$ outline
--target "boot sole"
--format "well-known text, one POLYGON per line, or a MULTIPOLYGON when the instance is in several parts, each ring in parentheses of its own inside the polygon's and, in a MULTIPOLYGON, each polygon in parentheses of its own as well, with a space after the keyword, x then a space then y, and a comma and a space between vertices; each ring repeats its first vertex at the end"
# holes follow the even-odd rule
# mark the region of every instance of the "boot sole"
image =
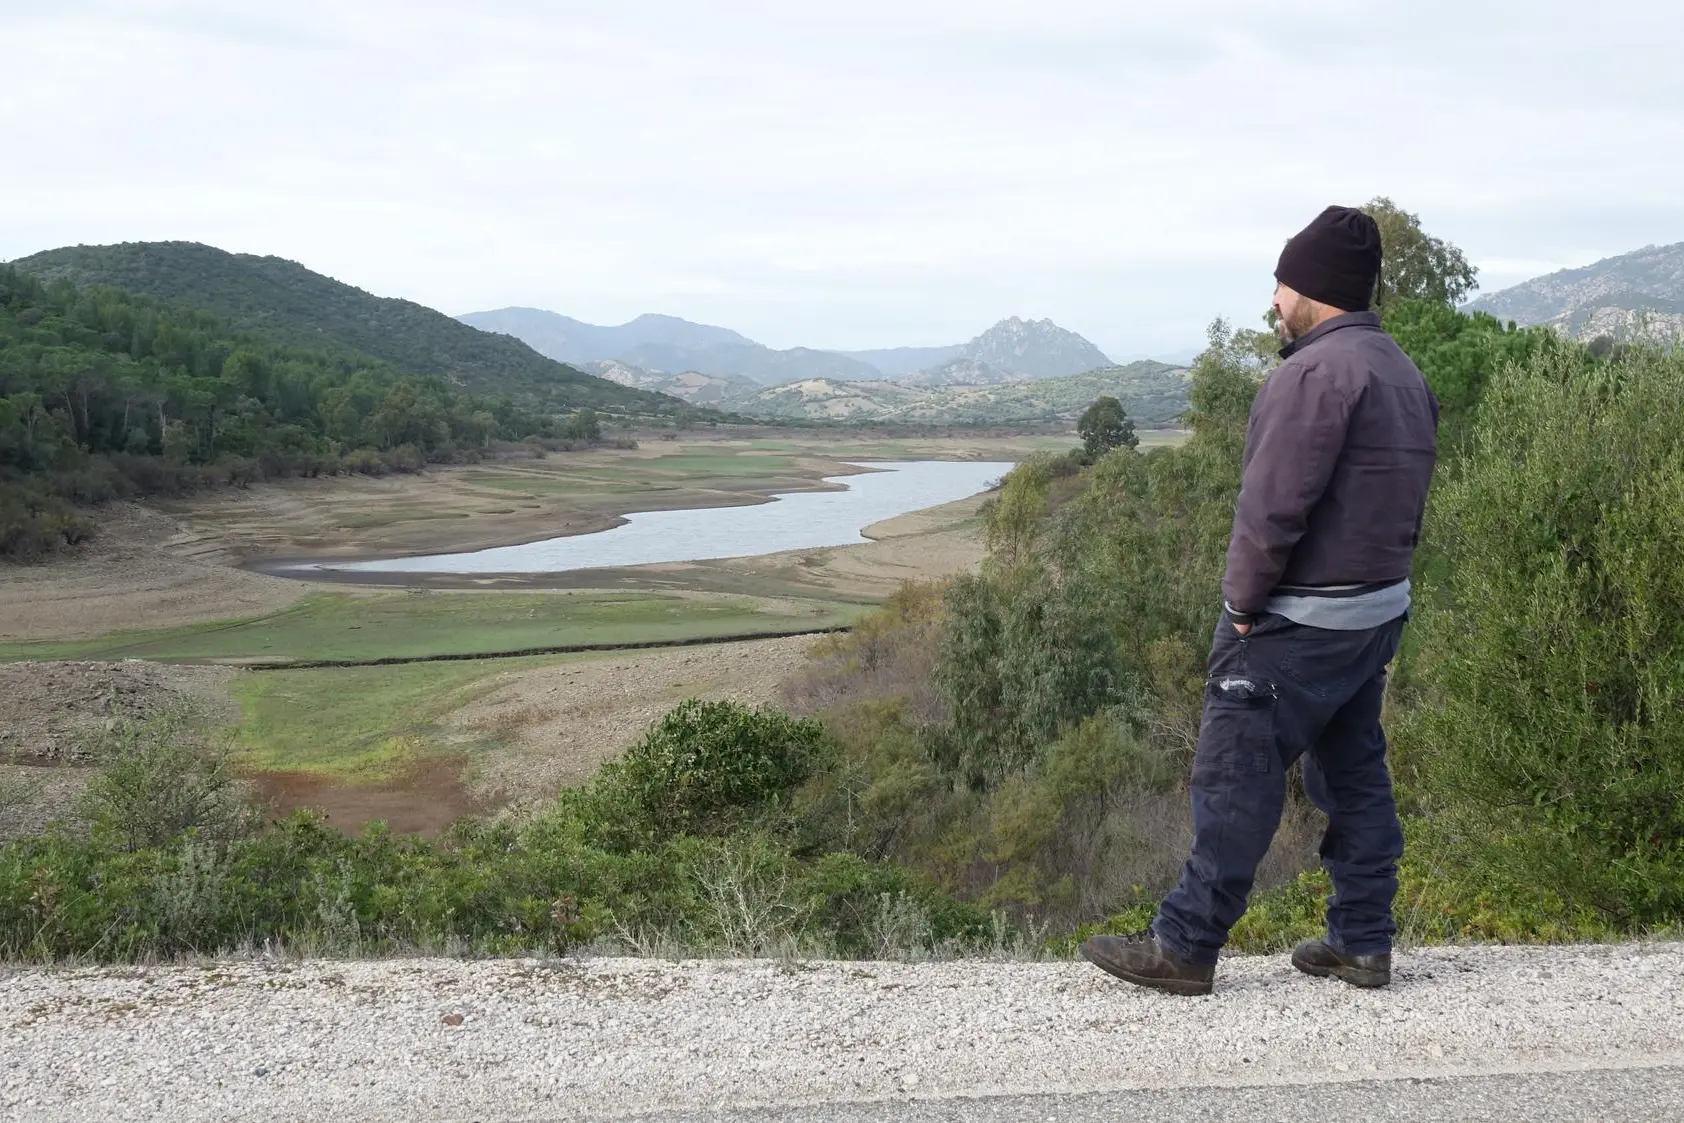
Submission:
POLYGON ((1140 987, 1157 990, 1174 995, 1192 997, 1209 995, 1213 988, 1213 983, 1191 980, 1169 979, 1136 974, 1090 953, 1084 944, 1080 952, 1084 959, 1112 976, 1140 987))
POLYGON ((1324 966, 1303 961, 1295 954, 1291 960, 1293 966, 1302 973, 1316 977, 1330 977, 1360 988, 1375 989, 1389 985, 1391 977, 1389 972, 1368 971, 1344 966, 1324 966))

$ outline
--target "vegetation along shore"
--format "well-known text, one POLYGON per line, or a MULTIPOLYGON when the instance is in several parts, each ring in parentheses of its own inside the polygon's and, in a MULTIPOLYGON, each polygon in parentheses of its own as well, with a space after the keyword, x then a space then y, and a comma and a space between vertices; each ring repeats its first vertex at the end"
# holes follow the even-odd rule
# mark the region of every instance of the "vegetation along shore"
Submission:
MULTIPOLYGON (((1070 425, 987 433, 960 429, 758 428, 651 391, 618 386, 566 401, 535 377, 512 394, 377 355, 381 338, 267 336, 231 311, 0 271, 0 448, 7 554, 4 587, 8 765, 0 775, 0 955, 9 961, 136 960, 267 947, 322 954, 619 952, 850 957, 1067 954, 1085 934, 1140 928, 1186 852, 1185 788, 1250 402, 1272 363, 1271 337, 1217 321, 1188 378, 1183 435, 1133 434, 1123 400, 1070 425), (779 555, 396 589, 289 581, 239 567, 265 558, 419 553, 600 528, 630 510, 721 505, 817 485, 852 460, 962 457, 1019 461, 997 491, 873 527, 867 544, 779 555), (639 653, 560 654, 492 663, 471 656, 526 647, 689 640, 840 627, 848 633, 639 653), (229 663, 448 657, 451 662, 250 672, 229 663)), ((1415 621, 1388 692, 1394 768, 1409 841, 1398 914, 1408 941, 1574 941, 1677 933, 1684 901, 1684 733, 1676 720, 1684 614, 1676 513, 1684 506, 1684 355, 1652 343, 1595 344, 1457 309, 1459 256, 1381 200, 1389 262, 1384 323, 1423 371, 1443 406, 1442 454, 1417 565, 1415 621)), ((1320 932, 1326 881, 1315 865, 1313 811, 1297 793, 1235 947, 1267 952, 1320 932)))

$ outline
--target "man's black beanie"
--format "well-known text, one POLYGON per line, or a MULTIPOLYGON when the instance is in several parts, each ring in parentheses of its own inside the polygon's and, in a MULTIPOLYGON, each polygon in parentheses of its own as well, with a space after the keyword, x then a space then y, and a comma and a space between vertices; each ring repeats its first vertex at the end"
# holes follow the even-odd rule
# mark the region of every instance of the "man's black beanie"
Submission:
POLYGON ((1364 311, 1370 309, 1382 267, 1382 245, 1379 229, 1374 219, 1359 209, 1330 205, 1302 231, 1289 240, 1279 259, 1274 278, 1302 295, 1344 311, 1364 311))

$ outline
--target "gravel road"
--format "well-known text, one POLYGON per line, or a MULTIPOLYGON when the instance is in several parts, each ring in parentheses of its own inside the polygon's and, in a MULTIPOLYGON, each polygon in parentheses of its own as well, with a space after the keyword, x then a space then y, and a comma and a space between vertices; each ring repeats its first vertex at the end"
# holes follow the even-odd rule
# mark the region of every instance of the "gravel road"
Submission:
POLYGON ((1597 1088, 1629 1118, 1657 1118, 1644 1106, 1672 1103, 1684 1057, 1684 944, 1607 947, 1430 949, 1400 957, 1394 988, 1371 993, 1297 975, 1282 956, 1226 961, 1213 997, 1181 1000, 1127 988, 1084 964, 669 962, 628 960, 216 963, 184 967, 0 973, 0 1118, 35 1120, 552 1120, 611 1117, 773 1119, 763 1108, 805 1106, 798 1118, 812 1120, 1144 1117, 1204 1120, 1196 1105, 1253 1104, 1247 1118, 1416 1118, 1357 1110, 1363 1081, 1387 1080, 1386 1110, 1415 1101, 1433 1118, 1509 1119, 1526 1102, 1561 1106, 1524 1117, 1574 1119, 1597 1088))

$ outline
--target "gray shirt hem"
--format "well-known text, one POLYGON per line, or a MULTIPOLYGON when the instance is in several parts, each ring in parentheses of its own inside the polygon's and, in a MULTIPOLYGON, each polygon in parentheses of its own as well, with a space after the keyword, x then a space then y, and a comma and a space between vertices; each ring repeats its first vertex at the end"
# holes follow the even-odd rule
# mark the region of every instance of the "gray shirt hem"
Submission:
POLYGON ((1372 592, 1352 596, 1272 595, 1267 600, 1264 611, 1282 616, 1300 625, 1331 630, 1363 630, 1380 626, 1398 618, 1408 611, 1412 603, 1410 582, 1406 579, 1398 583, 1372 592))

